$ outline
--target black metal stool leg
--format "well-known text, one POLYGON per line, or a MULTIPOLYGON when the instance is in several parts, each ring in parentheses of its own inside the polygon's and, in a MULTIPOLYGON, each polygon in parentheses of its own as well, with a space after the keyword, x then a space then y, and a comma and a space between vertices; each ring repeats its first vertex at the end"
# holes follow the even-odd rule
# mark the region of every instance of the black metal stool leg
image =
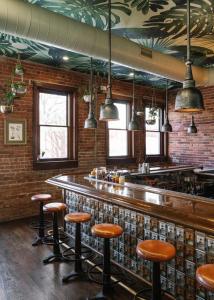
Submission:
POLYGON ((56 261, 65 261, 63 257, 62 256, 60 249, 59 242, 58 222, 58 219, 57 212, 54 212, 53 217, 53 254, 50 255, 50 256, 43 260, 44 265, 45 264, 56 261))
POLYGON ((110 253, 110 239, 106 238, 105 237, 104 241, 103 264, 102 285, 102 291, 95 296, 96 297, 88 298, 88 300, 106 300, 108 299, 107 295, 109 295, 112 289, 111 280, 111 272, 110 253))
POLYGON ((43 201, 40 201, 40 206, 39 223, 39 229, 38 236, 34 242, 33 241, 32 246, 36 246, 40 244, 43 244, 45 235, 44 230, 45 225, 44 222, 44 218, 43 205, 43 201))
POLYGON ((72 272, 66 276, 63 277, 62 281, 65 283, 69 281, 70 279, 80 277, 83 279, 87 278, 87 277, 82 268, 82 261, 81 254, 82 256, 81 249, 81 225, 80 223, 76 223, 75 240, 75 253, 74 268, 74 272, 72 272))
POLYGON ((152 283, 153 287, 152 288, 152 300, 161 300, 161 291, 160 274, 160 263, 158 262, 153 262, 153 268, 152 283))

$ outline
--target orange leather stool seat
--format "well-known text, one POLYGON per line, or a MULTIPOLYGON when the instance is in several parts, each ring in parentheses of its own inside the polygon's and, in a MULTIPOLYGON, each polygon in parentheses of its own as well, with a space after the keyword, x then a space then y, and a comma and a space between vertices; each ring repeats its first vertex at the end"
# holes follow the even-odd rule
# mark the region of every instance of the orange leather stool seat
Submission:
POLYGON ((59 202, 52 202, 54 203, 49 203, 44 206, 44 210, 45 209, 49 212, 59 212, 65 210, 67 208, 66 204, 59 202))
POLYGON ((91 220, 91 215, 89 213, 81 212, 73 212, 75 213, 70 213, 64 216, 66 217, 64 218, 66 222, 78 223, 82 223, 87 222, 91 220))
POLYGON ((33 195, 31 198, 32 201, 46 201, 51 199, 53 197, 49 194, 35 194, 37 195, 33 195))
POLYGON ((174 258, 176 254, 176 251, 174 246, 169 243, 163 241, 157 240, 147 240, 140 242, 137 246, 137 254, 141 257, 147 260, 155 262, 163 262, 168 261, 174 258))
POLYGON ((196 279, 199 284, 208 290, 214 292, 214 264, 208 264, 198 267, 198 268, 196 272, 196 279))
POLYGON ((107 238, 112 238, 119 237, 123 232, 123 231, 122 227, 116 224, 103 223, 101 224, 97 224, 93 226, 91 230, 93 235, 98 236, 96 237, 107 238))

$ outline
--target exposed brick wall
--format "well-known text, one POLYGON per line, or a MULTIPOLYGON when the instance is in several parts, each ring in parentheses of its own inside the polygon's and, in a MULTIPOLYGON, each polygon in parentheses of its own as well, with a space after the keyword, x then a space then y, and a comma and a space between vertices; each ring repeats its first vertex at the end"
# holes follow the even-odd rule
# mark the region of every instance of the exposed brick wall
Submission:
POLYGON ((175 94, 174 92, 170 97, 169 110, 169 117, 171 124, 173 128, 173 133, 169 133, 169 154, 172 160, 176 162, 187 164, 199 164, 205 167, 214 167, 214 100, 214 87, 209 87, 205 88, 201 88, 204 97, 205 107, 205 112, 195 114, 195 122, 198 130, 198 134, 193 134, 191 135, 187 133, 187 128, 191 121, 191 114, 185 113, 174 112, 175 94))
MULTIPOLYGON (((73 173, 86 171, 98 165, 105 165, 106 161, 106 138, 105 123, 100 121, 97 131, 83 129, 84 121, 88 113, 88 105, 78 98, 78 155, 79 167, 76 169, 61 169, 46 171, 34 171, 32 168, 32 106, 33 102, 32 83, 29 84, 27 95, 20 99, 15 101, 14 112, 6 116, 0 113, 0 212, 0 222, 8 220, 30 216, 38 213, 38 205, 30 202, 30 196, 35 193, 40 192, 49 192, 53 193, 54 198, 60 197, 60 191, 44 183, 47 178, 64 173, 73 173), (27 145, 12 146, 10 145, 4 145, 4 118, 27 119, 27 145)), ((51 67, 27 62, 24 62, 25 75, 24 77, 26 81, 41 81, 54 84, 61 84, 73 87, 79 87, 88 83, 89 76, 76 72, 66 71, 51 67)), ((14 60, 6 58, 0 58, 0 84, 4 84, 4 82, 10 78, 11 72, 15 64, 14 60)), ((127 83, 122 83, 118 81, 113 81, 113 94, 118 98, 124 99, 131 95, 132 91, 132 85, 127 83)), ((143 152, 144 138, 143 133, 135 133, 136 138, 135 151, 137 157, 139 157, 139 153, 143 152)), ((140 86, 136 86, 136 97, 142 99, 143 96, 147 96, 152 94, 152 89, 140 86)), ((99 105, 105 96, 100 96, 99 102, 97 106, 97 114, 99 109, 99 105)), ((162 93, 157 93, 157 98, 161 101, 162 97, 162 93)))

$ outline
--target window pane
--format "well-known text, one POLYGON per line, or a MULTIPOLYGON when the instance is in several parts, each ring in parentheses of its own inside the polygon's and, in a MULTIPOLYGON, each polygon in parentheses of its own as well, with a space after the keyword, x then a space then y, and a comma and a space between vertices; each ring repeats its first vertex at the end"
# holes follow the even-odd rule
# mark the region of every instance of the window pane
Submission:
POLYGON ((41 126, 40 129, 40 159, 68 158, 67 147, 67 128, 61 127, 49 127, 41 126))
POLYGON ((127 127, 127 104, 115 103, 114 103, 118 109, 119 113, 119 120, 117 121, 112 121, 108 122, 108 128, 115 129, 126 129, 127 127))
POLYGON ((128 154, 127 137, 128 139, 127 131, 119 130, 109 130, 109 156, 127 156, 128 154))
POLYGON ((160 109, 155 110, 156 116, 155 115, 153 119, 152 115, 148 112, 150 112, 150 108, 148 107, 146 107, 146 130, 155 131, 159 131, 160 127, 160 109), (151 121, 154 120, 154 124, 147 124, 147 121, 151 121))
POLYGON ((39 111, 40 119, 39 121, 41 125, 57 125, 66 126, 67 124, 66 116, 67 102, 67 96, 65 95, 57 95, 45 93, 40 93, 39 96, 39 111))
POLYGON ((160 155, 160 132, 148 132, 147 130, 146 135, 146 154, 149 155, 160 155))

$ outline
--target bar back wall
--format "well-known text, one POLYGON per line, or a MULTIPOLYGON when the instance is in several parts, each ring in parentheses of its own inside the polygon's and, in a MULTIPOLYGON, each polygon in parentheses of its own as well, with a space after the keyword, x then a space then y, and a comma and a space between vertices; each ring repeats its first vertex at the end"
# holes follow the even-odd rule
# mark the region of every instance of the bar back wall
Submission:
POLYGON ((211 87, 201 88, 204 98, 205 107, 205 111, 201 113, 194 114, 195 122, 198 130, 197 134, 187 134, 187 128, 190 124, 191 120, 191 114, 185 113, 174 112, 174 107, 176 93, 173 93, 170 95, 169 116, 170 122, 173 128, 173 132, 169 134, 169 155, 172 161, 178 163, 185 164, 189 164, 202 165, 209 168, 214 168, 214 86, 211 87))

